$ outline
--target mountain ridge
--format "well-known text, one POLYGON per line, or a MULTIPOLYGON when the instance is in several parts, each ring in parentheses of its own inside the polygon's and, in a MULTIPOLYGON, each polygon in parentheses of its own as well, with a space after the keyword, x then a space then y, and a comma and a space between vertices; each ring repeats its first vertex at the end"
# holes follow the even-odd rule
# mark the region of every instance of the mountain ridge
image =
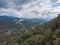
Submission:
MULTIPOLYGON (((17 23, 18 25, 16 25, 16 23, 13 23, 13 24, 9 23, 9 25, 12 25, 13 28, 12 29, 11 28, 8 30, 8 32, 5 33, 6 35, 4 35, 2 36, 0 35, 0 43, 1 45, 60 45, 60 16, 56 17, 55 19, 53 19, 40 25, 40 24, 36 26, 28 27, 27 29, 26 27, 20 27, 19 24, 17 23), (10 33, 10 30, 15 29, 12 31, 12 33, 10 33), (19 29, 16 29, 17 28, 19 27, 19 29), (15 28, 13 26, 16 26, 15 28), (23 28, 22 30, 21 28, 23 28), (17 31, 19 31, 17 32, 17 31)), ((3 25, 6 25, 7 23, 3 23, 3 25)), ((32 20, 30 19, 28 20, 29 23, 29 20, 32 20)), ((3 31, 2 32, 3 33, 3 31)), ((28 24, 28 23, 27 23, 28 24)), ((2 27, 3 27, 3 26, 2 27)))

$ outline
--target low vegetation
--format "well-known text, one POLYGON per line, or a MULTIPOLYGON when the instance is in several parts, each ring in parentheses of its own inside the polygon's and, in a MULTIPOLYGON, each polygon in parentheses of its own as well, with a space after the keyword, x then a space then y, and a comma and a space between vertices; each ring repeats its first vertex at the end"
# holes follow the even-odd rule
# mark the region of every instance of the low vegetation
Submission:
POLYGON ((18 33, 14 34, 12 33, 9 35, 4 35, 0 36, 0 45, 60 45, 60 14, 58 17, 46 23, 35 27, 29 28, 28 28, 24 31, 22 33, 18 33))

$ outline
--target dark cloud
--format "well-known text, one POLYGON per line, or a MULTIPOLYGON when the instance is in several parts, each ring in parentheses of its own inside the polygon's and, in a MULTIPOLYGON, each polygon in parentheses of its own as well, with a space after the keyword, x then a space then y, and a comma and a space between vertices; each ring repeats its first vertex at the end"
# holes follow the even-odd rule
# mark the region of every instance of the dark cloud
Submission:
POLYGON ((29 11, 36 14, 40 14, 40 12, 36 11, 29 11))
POLYGON ((22 6, 20 5, 26 4, 31 1, 33 0, 0 0, 0 8, 8 8, 12 6, 7 4, 10 4, 11 2, 15 4, 13 6, 17 7, 17 5, 22 6))
POLYGON ((55 3, 59 0, 49 0, 53 3, 55 3))
POLYGON ((19 11, 23 9, 22 7, 14 7, 14 9, 17 9, 19 11))
POLYGON ((7 2, 6 2, 2 0, 0 0, 0 8, 7 8, 7 2))
POLYGON ((33 0, 14 0, 14 2, 16 5, 20 5, 25 4, 33 0))

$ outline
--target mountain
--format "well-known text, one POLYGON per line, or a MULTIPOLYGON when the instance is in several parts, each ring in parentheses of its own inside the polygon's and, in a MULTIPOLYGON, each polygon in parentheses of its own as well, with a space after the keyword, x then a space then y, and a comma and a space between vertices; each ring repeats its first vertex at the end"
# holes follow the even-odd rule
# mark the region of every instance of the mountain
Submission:
POLYGON ((40 25, 35 26, 31 28, 28 28, 25 32, 21 34, 19 38, 17 38, 18 44, 19 45, 19 44, 22 45, 60 45, 60 13, 57 17, 47 22, 40 25), (21 37, 21 35, 22 35, 22 36, 21 37))
MULTIPOLYGON (((2 30, 0 30, 0 31, 2 31, 1 33, 4 33, 4 35, 3 35, 2 36, 0 35, 0 45, 60 45, 60 15, 54 19, 53 19, 49 21, 48 19, 47 22, 45 22, 46 18, 45 19, 39 18, 39 19, 26 19, 25 17, 24 19, 21 18, 21 21, 19 17, 19 20, 17 21, 16 21, 18 18, 16 20, 14 18, 16 18, 14 17, 13 19, 14 19, 13 21, 5 21, 5 20, 4 21, 0 21, 1 23, 0 23, 0 27, 3 27, 1 28, 2 30), (35 26, 35 25, 33 25, 37 21, 37 22, 41 22, 41 23, 39 23, 40 24, 36 23, 36 24, 39 24, 35 26), (30 25, 33 25, 33 26, 30 27, 30 25), (26 28, 26 27, 28 27, 26 28), (5 30, 7 30, 5 31, 5 30), (12 32, 10 33, 10 32, 12 32), (32 23, 31 23, 32 22, 32 23), (30 23, 31 23, 31 24, 30 23), (28 24, 28 25, 27 25, 28 24), (3 29, 4 29, 4 30, 3 29), (3 30, 3 31, 2 31, 3 30), (4 32, 5 32, 5 33, 4 32), (6 35, 5 35, 6 34, 6 35)), ((10 18, 11 18, 11 17, 10 18)), ((7 19, 6 19, 7 20, 7 19)))
POLYGON ((42 24, 48 21, 46 18, 34 18, 30 19, 26 19, 23 21, 20 22, 27 27, 35 26, 41 24, 42 24))
POLYGON ((55 30, 60 29, 60 13, 56 18, 51 20, 44 24, 42 24, 47 26, 45 27, 52 29, 50 30, 55 30))
POLYGON ((17 20, 18 22, 19 18, 10 16, 0 16, 0 21, 6 21, 13 22, 15 20, 16 21, 17 20))
POLYGON ((21 18, 9 16, 0 16, 0 22, 4 21, 13 22, 17 24, 21 24, 28 27, 29 26, 33 26, 45 23, 46 22, 52 18, 29 18, 31 19, 27 18, 21 18), (48 20, 47 21, 47 19, 48 19, 48 20))
POLYGON ((16 23, 18 20, 20 20, 19 18, 16 17, 10 17, 10 16, 0 16, 0 35, 4 35, 4 34, 11 34, 11 33, 16 33, 19 32, 20 33, 19 31, 22 31, 24 27, 25 28, 22 24, 19 23, 16 23), (18 30, 20 30, 18 31, 18 30))
POLYGON ((13 33, 20 32, 18 30, 22 31, 23 29, 24 31, 26 27, 30 27, 35 26, 41 24, 42 24, 48 21, 47 19, 43 18, 35 18, 31 19, 23 18, 14 17, 8 16, 0 16, 0 34, 10 33, 11 32, 15 32, 13 33))
POLYGON ((60 29, 60 13, 57 17, 41 25, 38 25, 34 28, 43 30, 47 29, 51 29, 53 31, 60 29), (42 27, 42 28, 41 29, 41 27, 42 27))

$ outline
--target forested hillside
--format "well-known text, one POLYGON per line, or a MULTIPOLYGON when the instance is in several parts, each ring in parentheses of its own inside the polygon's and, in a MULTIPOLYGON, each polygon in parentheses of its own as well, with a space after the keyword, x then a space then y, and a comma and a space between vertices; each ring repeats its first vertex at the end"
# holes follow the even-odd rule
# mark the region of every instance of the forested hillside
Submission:
MULTIPOLYGON (((25 29, 26 30, 21 33, 19 33, 7 35, 0 36, 0 45, 60 45, 60 13, 59 16, 52 20, 48 22, 41 25, 40 25, 33 27, 32 27, 25 29)), ((19 28, 18 30, 20 30, 19 28)))

